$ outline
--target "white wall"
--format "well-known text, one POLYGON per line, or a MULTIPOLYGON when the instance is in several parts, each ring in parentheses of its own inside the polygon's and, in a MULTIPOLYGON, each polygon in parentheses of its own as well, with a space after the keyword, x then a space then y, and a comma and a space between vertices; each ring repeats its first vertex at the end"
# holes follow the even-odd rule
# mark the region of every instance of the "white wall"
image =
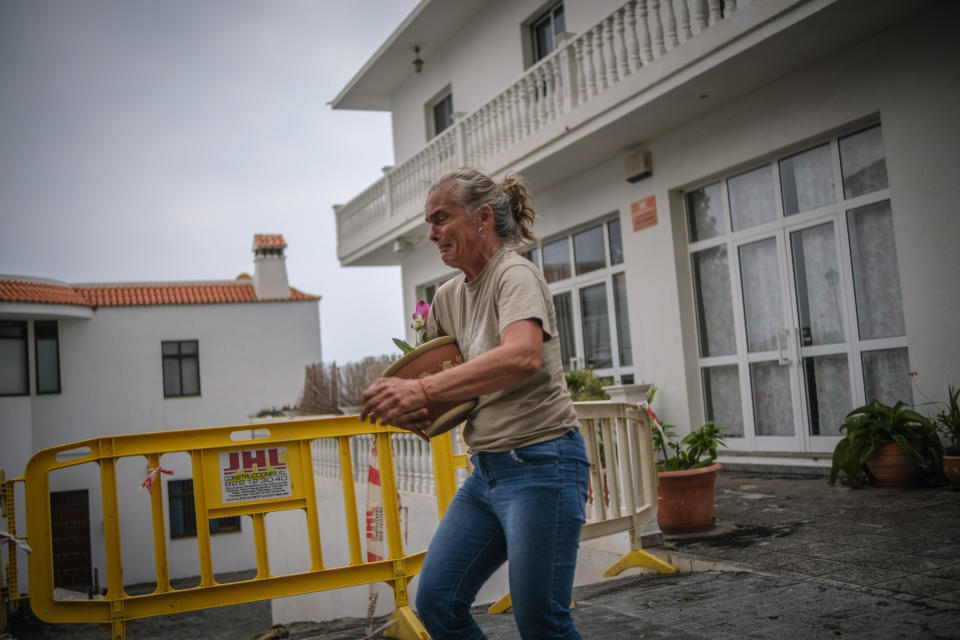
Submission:
MULTIPOLYGON (((4 438, 0 459, 9 477, 22 473, 28 457, 36 450, 94 437, 198 427, 249 423, 249 417, 264 408, 295 404, 303 387, 305 366, 322 361, 317 301, 234 304, 99 308, 90 319, 65 318, 60 320, 61 393, 28 397, 0 398, 0 433, 4 438), (163 398, 161 346, 162 340, 199 340, 200 397, 163 398)), ((153 547, 148 494, 138 491, 147 469, 146 459, 121 459, 118 463, 118 487, 124 560, 124 579, 127 584, 154 581, 153 547)), ((98 474, 93 464, 51 473, 51 491, 90 487, 90 513, 93 566, 98 568, 102 586, 106 580, 103 526, 98 474)), ((241 533, 217 534, 212 541, 215 572, 235 571, 255 566, 251 521, 243 518, 241 533)), ((199 575, 195 537, 168 541, 169 572, 172 578, 199 575)), ((189 457, 184 453, 162 457, 160 465, 176 473, 163 479, 184 479, 192 476, 189 457)))
MULTIPOLYGON (((532 185, 538 216, 536 234, 545 238, 618 209, 621 213, 632 339, 638 380, 654 382, 661 388, 657 403, 678 426, 703 420, 696 360, 696 341, 682 205, 680 191, 719 173, 769 159, 830 136, 867 118, 880 116, 889 178, 911 369, 919 371, 924 393, 942 399, 946 382, 960 383, 960 341, 954 331, 960 311, 954 275, 960 271, 960 224, 956 220, 954 156, 960 142, 960 82, 960 55, 951 28, 960 18, 955 4, 941 3, 929 11, 727 104, 718 104, 709 114, 649 140, 631 138, 629 129, 623 132, 624 151, 599 164, 582 167, 573 177, 551 186, 532 185), (624 180, 624 163, 628 150, 641 145, 652 150, 654 176, 632 185, 624 180), (629 203, 655 195, 659 219, 657 226, 633 233, 629 203)), ((404 298, 408 315, 415 300, 414 287, 449 272, 425 240, 403 259, 404 298)))

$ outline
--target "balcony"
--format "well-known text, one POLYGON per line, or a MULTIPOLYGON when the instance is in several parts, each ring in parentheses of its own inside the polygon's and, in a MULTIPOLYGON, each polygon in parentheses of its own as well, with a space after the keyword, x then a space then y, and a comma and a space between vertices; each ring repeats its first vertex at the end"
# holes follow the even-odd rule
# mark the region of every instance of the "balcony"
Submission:
POLYGON ((343 206, 335 206, 339 259, 344 265, 399 264, 397 251, 424 234, 422 208, 428 186, 444 171, 467 164, 495 175, 512 168, 524 173, 537 190, 745 94, 892 23, 929 2, 902 3, 897 0, 877 0, 868 4, 852 0, 630 0, 581 34, 560 34, 557 48, 485 104, 463 116, 404 163, 384 171, 384 176, 343 206))

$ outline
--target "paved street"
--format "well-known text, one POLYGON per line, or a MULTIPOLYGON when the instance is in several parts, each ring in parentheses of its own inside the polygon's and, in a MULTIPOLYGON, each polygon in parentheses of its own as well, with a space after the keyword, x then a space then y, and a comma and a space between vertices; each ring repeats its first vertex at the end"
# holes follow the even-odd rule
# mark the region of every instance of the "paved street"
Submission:
MULTIPOLYGON (((652 550, 685 570, 671 575, 646 574, 634 569, 623 576, 576 589, 574 618, 586 639, 729 639, 812 640, 820 638, 943 639, 960 637, 960 490, 949 488, 917 490, 848 489, 828 486, 824 477, 724 472, 717 478, 717 528, 705 534, 667 537, 663 547, 652 550)), ((127 633, 131 640, 180 638, 247 639, 271 626, 268 603, 260 603, 138 621, 127 633)), ((286 621, 294 640, 356 640, 364 634, 358 619, 326 623, 286 621)), ((95 625, 47 625, 38 623, 9 630, 17 640, 36 638, 92 640, 109 636, 95 625)), ((476 607, 477 618, 491 640, 518 639, 511 615, 486 615, 486 607, 476 607)))

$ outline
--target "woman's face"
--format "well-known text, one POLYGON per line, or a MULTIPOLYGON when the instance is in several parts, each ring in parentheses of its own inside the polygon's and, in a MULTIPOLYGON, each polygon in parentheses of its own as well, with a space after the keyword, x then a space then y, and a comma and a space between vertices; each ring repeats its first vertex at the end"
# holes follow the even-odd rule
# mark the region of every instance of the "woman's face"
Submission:
POLYGON ((481 251, 483 243, 478 232, 479 221, 475 215, 471 215, 464 206, 455 201, 451 196, 458 185, 453 179, 437 188, 428 196, 425 207, 425 219, 429 227, 429 239, 436 244, 442 260, 447 266, 464 271, 469 278, 474 275, 474 268, 479 262, 480 270, 485 262, 481 251))

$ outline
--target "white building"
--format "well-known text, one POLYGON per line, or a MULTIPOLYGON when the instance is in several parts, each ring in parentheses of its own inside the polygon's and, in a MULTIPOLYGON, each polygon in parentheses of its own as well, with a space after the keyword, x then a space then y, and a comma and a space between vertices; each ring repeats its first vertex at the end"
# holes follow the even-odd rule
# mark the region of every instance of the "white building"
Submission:
MULTIPOLYGON (((282 235, 256 235, 253 246, 255 266, 253 279, 244 274, 232 281, 71 284, 21 276, 0 276, 0 464, 8 478, 21 474, 29 457, 39 449, 100 436, 246 423, 261 410, 295 404, 304 379, 305 366, 321 361, 318 297, 288 286, 282 235)), ((91 585, 95 571, 104 587, 106 579, 98 469, 91 464, 53 472, 50 477, 56 584, 75 588, 91 585)), ((149 499, 139 488, 148 471, 145 458, 118 460, 118 479, 125 584, 154 581, 149 499)), ((161 458, 161 466, 175 473, 162 476, 170 578, 199 575, 190 460, 186 452, 161 458)), ((212 524, 215 572, 230 572, 255 566, 250 520, 224 519, 212 524)), ((25 524, 21 491, 17 520, 25 524)), ((21 571, 21 586, 26 587, 25 571, 21 571)))
POLYGON ((960 227, 956 217, 954 156, 960 144, 960 49, 955 36, 960 4, 949 0, 570 0, 546 3, 541 0, 423 0, 333 101, 334 108, 391 111, 396 165, 336 212, 339 257, 343 265, 401 264, 407 314, 450 274, 427 239, 423 211, 426 187, 445 170, 467 163, 498 176, 515 169, 530 181, 539 218, 536 230, 543 243, 528 255, 542 267, 554 293, 565 358, 618 382, 654 382, 660 389, 656 406, 664 420, 685 429, 713 419, 728 433, 726 462, 826 465, 845 412, 870 400, 923 402, 920 392, 942 401, 946 384, 960 377, 960 340, 957 336, 960 227))

